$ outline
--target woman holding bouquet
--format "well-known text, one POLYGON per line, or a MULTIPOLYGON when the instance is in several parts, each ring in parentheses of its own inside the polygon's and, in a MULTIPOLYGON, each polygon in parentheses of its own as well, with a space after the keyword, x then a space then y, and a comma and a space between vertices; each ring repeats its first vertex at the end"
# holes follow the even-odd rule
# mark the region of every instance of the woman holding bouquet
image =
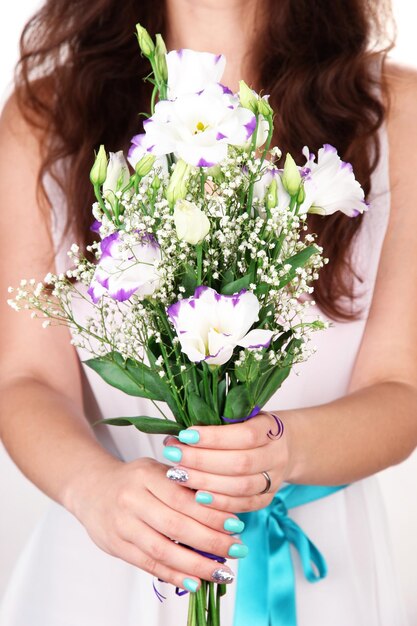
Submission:
POLYGON ((329 3, 220 0, 167 0, 157 15, 154 2, 126 0, 122 8, 113 0, 47 1, 25 28, 15 93, 4 108, 0 130, 0 187, 3 200, 0 234, 4 265, 0 274, 1 293, 28 273, 40 279, 48 272, 67 269, 66 242, 89 243, 91 198, 88 176, 93 152, 103 142, 112 150, 126 149, 138 126, 138 112, 146 109, 149 93, 141 79, 149 72, 135 50, 134 25, 139 21, 153 34, 162 32, 170 50, 191 49, 226 55, 229 64, 221 81, 235 93, 240 78, 268 94, 277 113, 275 144, 297 156, 306 143, 313 151, 330 142, 354 168, 371 208, 355 220, 339 213, 325 219, 311 215, 309 223, 330 260, 315 287, 315 306, 333 326, 316 338, 318 349, 297 378, 294 371, 264 410, 248 421, 224 428, 208 426, 184 430, 178 441, 103 426, 93 431, 90 424, 103 417, 153 414, 150 402, 120 393, 80 366, 85 355, 70 344, 68 330, 56 327, 46 332, 23 316, 14 316, 1 298, 1 370, 0 434, 11 456, 26 475, 55 501, 34 533, 15 570, 0 613, 0 626, 185 625, 187 603, 161 582, 155 586, 167 598, 161 603, 152 591, 152 577, 194 593, 204 580, 232 583, 238 563, 219 564, 202 553, 240 560, 239 572, 224 601, 223 625, 326 626, 403 626, 407 624, 392 568, 375 473, 406 458, 417 444, 417 337, 413 314, 417 303, 416 214, 412 204, 415 157, 417 76, 385 63, 388 2, 348 0, 329 3), (312 499, 273 499, 283 485, 331 486, 312 499), (266 559, 260 547, 270 531, 279 540, 266 559), (288 540, 296 546, 303 562, 291 563, 288 540), (250 533, 252 551, 249 556, 244 533, 250 533), (253 516, 261 509, 270 517, 253 516))

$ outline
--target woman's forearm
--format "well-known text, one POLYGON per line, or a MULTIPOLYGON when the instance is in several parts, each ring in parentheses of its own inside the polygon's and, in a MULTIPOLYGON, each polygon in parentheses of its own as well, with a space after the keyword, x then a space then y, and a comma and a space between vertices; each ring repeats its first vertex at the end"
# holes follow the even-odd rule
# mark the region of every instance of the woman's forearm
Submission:
POLYGON ((104 449, 95 438, 90 426, 75 403, 41 382, 26 377, 9 383, 0 390, 0 436, 10 455, 23 473, 47 495, 65 506, 76 484, 80 484, 90 478, 108 470, 119 462, 104 449))
POLYGON ((397 382, 383 382, 356 391, 331 403, 311 408, 276 412, 283 419, 289 439, 290 453, 290 464, 286 478, 290 482, 305 484, 337 485, 348 483, 363 478, 402 461, 413 451, 417 444, 417 389, 413 386, 397 382))

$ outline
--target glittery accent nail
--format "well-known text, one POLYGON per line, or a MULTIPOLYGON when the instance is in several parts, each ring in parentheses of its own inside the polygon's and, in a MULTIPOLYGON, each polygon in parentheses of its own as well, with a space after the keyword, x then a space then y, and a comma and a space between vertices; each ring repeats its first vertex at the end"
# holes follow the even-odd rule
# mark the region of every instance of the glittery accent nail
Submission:
POLYGON ((212 579, 217 582, 223 584, 228 584, 233 582, 235 577, 235 575, 231 570, 227 570, 222 568, 217 568, 212 574, 212 579))
POLYGON ((188 481, 189 477, 188 472, 184 469, 173 467, 167 470, 166 476, 171 480, 174 481, 181 483, 184 483, 188 481))

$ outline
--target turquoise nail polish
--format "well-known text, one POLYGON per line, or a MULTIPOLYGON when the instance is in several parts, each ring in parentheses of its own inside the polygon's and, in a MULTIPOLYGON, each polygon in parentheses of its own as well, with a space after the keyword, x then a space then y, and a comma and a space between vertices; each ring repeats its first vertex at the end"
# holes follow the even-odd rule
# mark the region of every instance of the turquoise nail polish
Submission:
POLYGON ((187 444, 195 444, 199 442, 200 438, 199 432, 193 429, 186 429, 188 430, 184 430, 180 431, 178 437, 180 442, 187 444))
POLYGON ((195 498, 197 503, 208 505, 206 504, 211 504, 213 501, 213 497, 210 493, 204 492, 198 492, 195 498))
POLYGON ((228 551, 228 555, 235 558, 243 558, 247 556, 249 552, 249 548, 245 544, 241 544, 235 543, 237 544, 232 544, 228 551))
POLYGON ((230 518, 224 521, 224 530, 235 533, 240 533, 244 531, 245 526, 244 522, 239 519, 234 518, 230 518))
POLYGON ((166 446, 163 451, 163 454, 166 459, 173 462, 180 462, 182 458, 182 453, 181 449, 173 446, 166 446))
POLYGON ((183 584, 184 588, 190 592, 194 593, 197 591, 198 587, 198 583, 194 579, 186 578, 183 580, 183 584))

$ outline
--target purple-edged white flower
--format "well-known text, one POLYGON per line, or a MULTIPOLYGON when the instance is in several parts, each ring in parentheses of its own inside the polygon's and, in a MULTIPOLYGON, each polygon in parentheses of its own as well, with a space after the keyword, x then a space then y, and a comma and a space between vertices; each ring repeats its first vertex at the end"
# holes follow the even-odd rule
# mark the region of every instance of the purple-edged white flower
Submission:
POLYGON ((349 163, 343 162, 333 146, 326 144, 318 150, 317 163, 314 155, 310 153, 306 146, 302 152, 308 161, 302 171, 304 182, 305 199, 300 208, 300 214, 308 212, 323 215, 329 215, 339 210, 349 216, 354 217, 367 210, 363 188, 355 178, 352 167, 349 163))
POLYGON ((166 57, 168 72, 168 98, 172 100, 180 96, 187 94, 200 92, 209 85, 219 83, 224 72, 226 60, 223 54, 216 55, 206 52, 198 52, 187 49, 181 49, 169 52, 166 57))
MULTIPOLYGON (((129 150, 127 159, 132 167, 136 170, 136 165, 140 162, 143 157, 150 154, 146 140, 145 132, 134 136, 131 140, 131 145, 129 150)), ((168 175, 168 162, 166 156, 164 155, 156 158, 153 168, 155 171, 158 170, 163 174, 168 175)))
POLYGON ((143 123, 146 136, 141 142, 148 152, 157 156, 173 153, 190 165, 200 167, 212 167, 226 158, 229 145, 245 146, 256 128, 256 116, 247 109, 240 107, 238 98, 232 95, 220 85, 212 84, 201 92, 192 94, 186 94, 173 101, 161 101, 156 104, 154 115, 143 123))
POLYGON ((161 259, 161 248, 152 235, 137 233, 137 241, 127 247, 123 243, 120 233, 116 232, 108 236, 101 241, 101 256, 96 268, 88 293, 96 304, 105 293, 117 301, 126 301, 135 293, 140 299, 153 295, 160 285, 160 277, 155 266, 161 259))
POLYGON ((206 361, 209 365, 222 365, 230 359, 236 346, 251 349, 265 348, 269 346, 273 334, 270 330, 260 329, 249 330, 259 318, 259 302, 257 298, 252 292, 244 290, 236 294, 229 296, 218 294, 215 290, 205 286, 199 286, 192 297, 180 300, 168 308, 168 315, 177 333, 183 351, 192 362, 206 361))

